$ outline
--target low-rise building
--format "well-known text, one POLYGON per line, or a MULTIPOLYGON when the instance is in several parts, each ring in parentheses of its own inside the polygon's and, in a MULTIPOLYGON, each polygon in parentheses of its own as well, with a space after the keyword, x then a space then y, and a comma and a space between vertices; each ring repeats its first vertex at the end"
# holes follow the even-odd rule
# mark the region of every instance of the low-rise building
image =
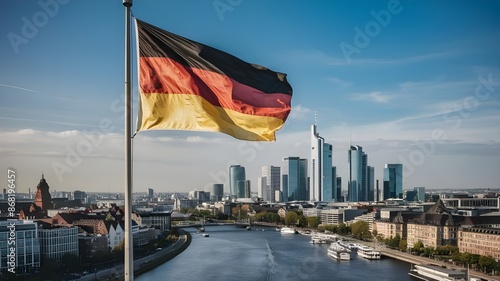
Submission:
POLYGON ((458 242, 459 252, 468 252, 473 254, 477 254, 483 256, 492 256, 496 261, 500 261, 500 228, 498 227, 495 228, 491 227, 470 227, 466 228, 460 228, 458 231, 458 242))
POLYGON ((6 220, 4 221, 0 221, 0 271, 9 271, 9 269, 14 270, 16 274, 29 273, 40 268, 40 263, 41 259, 40 254, 40 246, 38 236, 38 227, 35 222, 26 220, 6 220), (9 243, 9 239, 11 239, 14 238, 16 242, 15 244, 9 243))

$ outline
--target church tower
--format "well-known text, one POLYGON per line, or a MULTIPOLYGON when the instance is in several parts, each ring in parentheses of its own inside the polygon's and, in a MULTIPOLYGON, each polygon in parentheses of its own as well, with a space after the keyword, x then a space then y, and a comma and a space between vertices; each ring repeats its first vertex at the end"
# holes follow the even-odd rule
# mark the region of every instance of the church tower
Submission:
POLYGON ((49 209, 52 209, 52 205, 51 196, 49 191, 49 187, 45 179, 44 180, 44 176, 42 173, 42 177, 37 187, 37 191, 35 197, 35 205, 39 207, 45 212, 49 209))

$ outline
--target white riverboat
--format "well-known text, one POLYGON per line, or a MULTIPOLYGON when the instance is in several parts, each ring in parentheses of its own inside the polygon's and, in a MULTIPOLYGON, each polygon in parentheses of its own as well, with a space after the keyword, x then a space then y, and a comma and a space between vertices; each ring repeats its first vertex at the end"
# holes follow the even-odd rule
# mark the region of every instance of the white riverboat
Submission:
POLYGON ((295 234, 299 233, 293 228, 287 227, 282 227, 280 230, 281 233, 284 234, 295 234))
POLYGON ((381 253, 378 251, 370 247, 362 245, 361 245, 357 247, 357 251, 358 255, 364 258, 371 260, 376 260, 381 259, 381 253))
POLYGON ((411 276, 421 280, 436 281, 464 281, 468 280, 467 277, 467 271, 463 270, 459 270, 446 268, 434 265, 414 265, 408 274, 411 276))
POLYGON ((327 251, 328 256, 329 256, 338 260, 344 261, 349 260, 351 259, 350 254, 348 250, 339 244, 335 242, 330 245, 327 251))

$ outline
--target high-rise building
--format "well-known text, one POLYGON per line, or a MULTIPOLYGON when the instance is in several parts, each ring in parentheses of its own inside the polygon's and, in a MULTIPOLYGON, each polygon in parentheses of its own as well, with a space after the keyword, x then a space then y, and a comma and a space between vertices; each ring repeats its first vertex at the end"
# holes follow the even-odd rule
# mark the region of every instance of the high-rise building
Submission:
POLYGON ((288 198, 284 198, 284 201, 304 200, 308 200, 307 197, 307 159, 302 159, 299 157, 288 157, 283 159, 286 163, 285 171, 287 176, 287 181, 286 185, 288 190, 287 189, 287 194, 288 198))
POLYGON ((367 155, 363 151, 361 146, 355 145, 351 145, 348 154, 349 171, 348 192, 348 196, 347 201, 354 202, 363 201, 367 201, 367 195, 368 191, 367 184, 367 155))
POLYGON ((374 167, 370 166, 367 166, 367 186, 366 190, 367 194, 366 195, 366 201, 371 201, 369 202, 375 201, 374 197, 375 193, 375 176, 374 167))
POLYGON ((309 168, 310 185, 309 188, 309 197, 311 201, 332 201, 335 199, 334 192, 334 175, 332 174, 333 154, 333 148, 331 144, 325 143, 324 138, 320 136, 316 129, 316 125, 311 125, 311 158, 309 168))
POLYGON ((271 200, 270 187, 267 183, 267 177, 260 177, 258 178, 257 187, 258 197, 261 198, 262 198, 262 200, 266 202, 270 202, 271 200))
POLYGON ((394 198, 398 198, 403 199, 403 164, 385 164, 384 173, 384 182, 383 187, 384 199, 394 198))
POLYGON ((147 196, 150 201, 154 196, 154 189, 152 188, 147 188, 147 196))
POLYGON ((231 165, 229 171, 229 179, 231 196, 234 197, 239 198, 243 198, 244 196, 244 183, 246 179, 245 172, 245 168, 240 165, 231 165), (238 184, 240 180, 242 182, 240 187, 238 184))
POLYGON ((342 178, 337 176, 336 179, 336 202, 342 202, 344 201, 342 197, 342 192, 341 188, 342 184, 342 178))
POLYGON ((251 184, 250 180, 246 180, 244 183, 244 198, 251 198, 251 184))
POLYGON ((265 176, 266 180, 266 196, 268 193, 270 197, 269 200, 264 200, 267 201, 275 202, 277 201, 275 197, 275 191, 280 190, 281 181, 280 176, 281 178, 281 168, 276 166, 262 166, 262 170, 261 170, 263 179, 265 176))
POLYGON ((213 197, 213 201, 218 202, 218 201, 222 201, 223 195, 224 195, 224 191, 223 184, 213 184, 212 191, 213 197))
POLYGON ((288 200, 288 176, 287 174, 283 174, 282 177, 282 183, 281 188, 282 194, 282 198, 281 198, 283 202, 289 201, 288 200))
POLYGON ((78 200, 82 203, 87 203, 87 196, 85 191, 75 190, 73 193, 74 200, 78 200))
POLYGON ((416 197, 417 197, 416 199, 420 202, 424 202, 426 201, 425 194, 425 187, 414 187, 414 189, 417 193, 416 197))

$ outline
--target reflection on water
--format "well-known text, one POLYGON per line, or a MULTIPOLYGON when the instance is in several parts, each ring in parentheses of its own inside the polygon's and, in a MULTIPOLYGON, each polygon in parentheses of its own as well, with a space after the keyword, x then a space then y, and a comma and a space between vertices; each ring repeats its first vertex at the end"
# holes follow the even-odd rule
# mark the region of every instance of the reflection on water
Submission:
POLYGON ((387 258, 372 261, 364 259, 352 254, 353 258, 349 261, 337 261, 327 256, 328 245, 309 244, 310 237, 298 234, 282 234, 271 228, 264 228, 254 227, 251 231, 233 226, 205 226, 207 232, 210 236, 204 237, 197 233, 195 229, 186 228, 193 237, 191 245, 184 252, 173 259, 155 269, 135 278, 139 281, 154 280, 187 280, 191 281, 202 280, 242 280, 246 281, 277 280, 366 280, 375 281, 379 280, 390 281, 412 280, 407 273, 410 268, 410 264, 387 258))

